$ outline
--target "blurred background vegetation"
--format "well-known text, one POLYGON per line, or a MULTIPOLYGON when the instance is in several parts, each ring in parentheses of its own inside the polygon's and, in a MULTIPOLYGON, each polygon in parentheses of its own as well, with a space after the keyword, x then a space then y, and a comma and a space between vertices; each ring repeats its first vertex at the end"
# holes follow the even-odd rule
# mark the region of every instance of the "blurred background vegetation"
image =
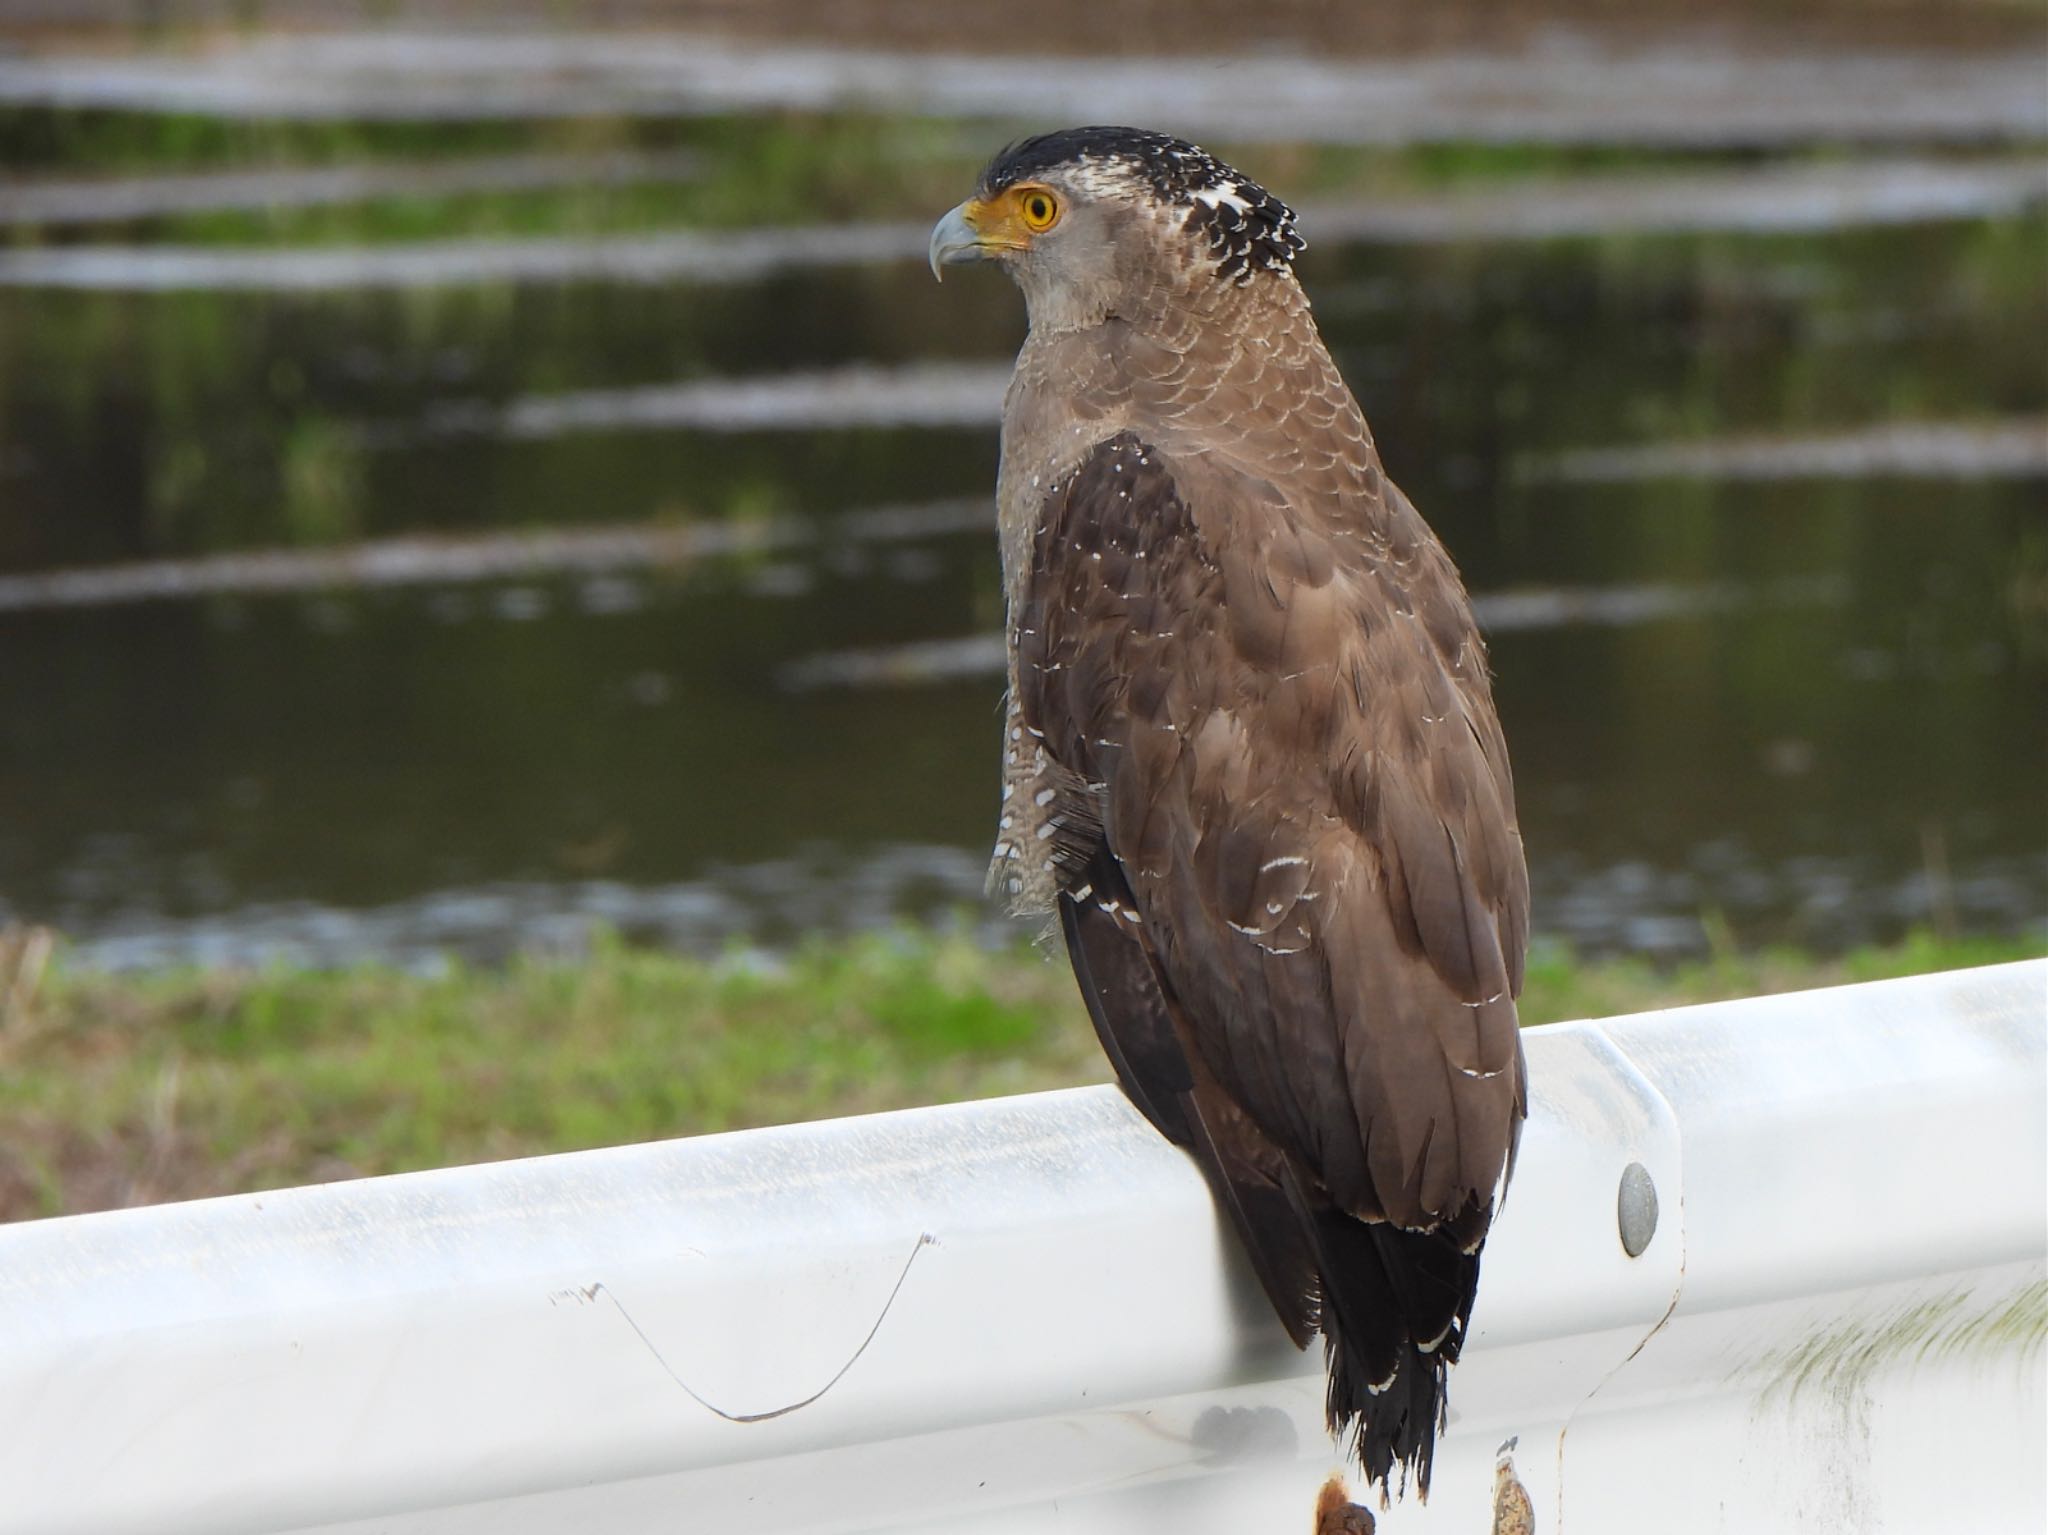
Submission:
POLYGON ((1489 625, 1537 893, 1529 1021, 2039 953, 2048 882, 2048 7, 2026 0, 1670 4, 1039 4, 1016 35, 990 9, 898 1, 684 5, 0 0, 0 1219, 1101 1078, 1067 973, 978 900, 993 811, 999 595, 990 506, 998 400, 1022 309, 999 278, 931 284, 923 233, 1008 137, 1081 119, 1137 121, 1198 137, 1300 206, 1310 245, 1301 273, 1393 473, 1447 538, 1489 625))

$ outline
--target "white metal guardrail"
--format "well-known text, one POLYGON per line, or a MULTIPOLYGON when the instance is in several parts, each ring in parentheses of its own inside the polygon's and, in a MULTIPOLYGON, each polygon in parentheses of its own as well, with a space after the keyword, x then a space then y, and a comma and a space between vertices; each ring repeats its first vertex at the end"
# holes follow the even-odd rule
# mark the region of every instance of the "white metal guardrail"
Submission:
MULTIPOLYGON (((1315 1488, 1337 1462, 1320 1423, 1320 1361, 1290 1349, 1220 1230, 1201 1179, 1108 1089, 1089 1089, 0 1228, 0 1529, 20 1535, 204 1532, 758 1532, 1307 1531, 1315 1488)), ((2044 1526, 2044 1344, 2048 1344, 2048 961, 1530 1031, 1535 1102, 1516 1186, 1492 1244, 1431 1503, 1382 1514, 1381 1531, 1490 1532, 1496 1449, 1508 1438, 1540 1532, 2039 1532, 2044 1526), (1640 1257, 1628 1257, 1617 1229, 1617 1192, 1630 1163, 1645 1171, 1662 1213, 1640 1257)))

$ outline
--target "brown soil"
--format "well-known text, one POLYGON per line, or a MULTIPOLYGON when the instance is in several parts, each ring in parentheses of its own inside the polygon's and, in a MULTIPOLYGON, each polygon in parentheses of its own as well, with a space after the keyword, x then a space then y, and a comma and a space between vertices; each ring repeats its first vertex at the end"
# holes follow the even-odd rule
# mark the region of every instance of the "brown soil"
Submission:
POLYGON ((1970 50, 2033 48, 2048 58, 2048 7, 2039 0, 1647 0, 1430 0, 1270 0, 1253 7, 1236 0, 1042 0, 1015 10, 938 0, 356 0, 0 0, 0 37, 31 45, 94 43, 119 46, 159 38, 189 40, 215 29, 360 27, 389 25, 711 29, 734 36, 799 43, 994 53, 1161 54, 1300 51, 1358 57, 1539 47, 1562 32, 1590 33, 1615 46, 1672 44, 1703 36, 1765 52, 1836 47, 1970 50))

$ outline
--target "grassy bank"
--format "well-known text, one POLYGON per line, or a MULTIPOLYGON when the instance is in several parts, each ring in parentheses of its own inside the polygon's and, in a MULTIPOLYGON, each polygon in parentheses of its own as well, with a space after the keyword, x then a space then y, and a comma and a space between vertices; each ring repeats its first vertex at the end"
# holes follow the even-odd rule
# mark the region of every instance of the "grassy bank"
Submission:
MULTIPOLYGON (((961 939, 906 932, 813 945, 785 962, 702 961, 604 943, 586 958, 418 976, 370 965, 342 971, 181 972, 122 978, 69 967, 60 954, 34 988, 16 985, 0 1039, 0 1218, 14 1219, 601 1145, 1102 1080, 1107 1075, 1064 965, 1027 948, 993 955, 961 939)), ((1918 938, 1825 961, 1791 952, 1735 953, 1665 971, 1628 961, 1581 962, 1553 951, 1532 962, 1522 1013, 1532 1023, 2024 958, 2041 951, 2032 941, 1918 938)))
MULTIPOLYGON (((0 243, 130 241, 241 247, 605 235, 675 229, 927 219, 965 194, 990 154, 1019 129, 933 117, 801 112, 734 117, 534 119, 473 123, 281 122, 160 114, 0 106, 0 141, 14 144, 14 166, 43 180, 455 164, 487 156, 682 154, 696 160, 695 171, 621 183, 597 181, 499 191, 389 190, 322 206, 235 207, 41 227, 25 220, 0 228, 0 243)), ((1637 147, 1458 143, 1405 146, 1236 143, 1218 139, 1210 147, 1299 200, 1362 201, 1468 183, 1748 163, 1740 154, 1637 147)))

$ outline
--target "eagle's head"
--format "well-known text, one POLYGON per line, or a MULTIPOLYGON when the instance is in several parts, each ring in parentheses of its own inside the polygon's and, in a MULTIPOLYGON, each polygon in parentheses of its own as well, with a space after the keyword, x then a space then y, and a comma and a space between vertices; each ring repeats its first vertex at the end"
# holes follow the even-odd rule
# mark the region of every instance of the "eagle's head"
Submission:
POLYGON ((1131 319, 1155 306, 1221 286, 1242 287, 1287 271, 1304 244, 1289 208, 1260 185, 1190 143, 1165 135, 1126 127, 1085 127, 1029 138, 997 154, 983 173, 976 193, 941 219, 932 232, 929 257, 936 276, 949 264, 993 260, 1007 268, 1025 293, 1034 328, 1075 329, 1117 314, 1131 319))

